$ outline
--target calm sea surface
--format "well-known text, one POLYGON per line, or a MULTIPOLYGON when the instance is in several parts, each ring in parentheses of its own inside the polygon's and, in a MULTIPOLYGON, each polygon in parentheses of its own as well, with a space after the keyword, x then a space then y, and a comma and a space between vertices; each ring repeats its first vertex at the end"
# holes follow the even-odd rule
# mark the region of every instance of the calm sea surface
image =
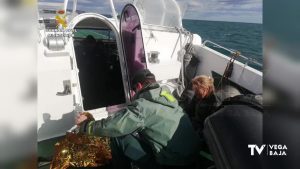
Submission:
POLYGON ((252 58, 256 60, 260 63, 262 63, 262 24, 246 23, 229 22, 213 21, 189 20, 183 20, 183 26, 188 30, 193 33, 199 34, 202 38, 202 40, 209 40, 216 43, 221 45, 227 48, 240 51, 244 56, 252 58))

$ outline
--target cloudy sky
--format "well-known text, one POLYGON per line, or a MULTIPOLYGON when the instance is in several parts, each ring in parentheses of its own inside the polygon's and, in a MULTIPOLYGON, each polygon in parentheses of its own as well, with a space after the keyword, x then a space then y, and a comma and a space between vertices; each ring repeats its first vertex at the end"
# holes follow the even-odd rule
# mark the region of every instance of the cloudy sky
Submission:
MULTIPOLYGON (((262 23, 262 0, 177 0, 185 10, 184 18, 189 19, 203 20, 224 21, 242 22, 257 23, 262 23)), ((109 0, 78 0, 78 9, 80 10, 92 12, 97 12, 102 11, 99 13, 110 13, 109 0)), ((124 5, 129 2, 132 2, 132 0, 114 0, 117 12, 120 13, 124 5)), ((63 0, 40 0, 38 1, 57 2, 63 2, 63 0)), ((72 4, 72 0, 70 0, 69 6, 70 8, 72 4)))

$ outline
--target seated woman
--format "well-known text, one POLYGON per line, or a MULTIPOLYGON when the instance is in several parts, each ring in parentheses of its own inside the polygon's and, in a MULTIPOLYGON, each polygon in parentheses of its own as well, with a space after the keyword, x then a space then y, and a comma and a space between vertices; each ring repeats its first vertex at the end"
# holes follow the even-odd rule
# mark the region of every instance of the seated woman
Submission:
POLYGON ((185 101, 182 105, 182 106, 185 111, 189 116, 190 117, 194 127, 197 131, 201 133, 205 119, 211 114, 214 112, 218 105, 218 102, 214 93, 215 91, 214 83, 214 79, 211 77, 203 75, 199 75, 201 76, 197 76, 191 81, 192 88, 194 92, 194 96, 191 101, 185 101))

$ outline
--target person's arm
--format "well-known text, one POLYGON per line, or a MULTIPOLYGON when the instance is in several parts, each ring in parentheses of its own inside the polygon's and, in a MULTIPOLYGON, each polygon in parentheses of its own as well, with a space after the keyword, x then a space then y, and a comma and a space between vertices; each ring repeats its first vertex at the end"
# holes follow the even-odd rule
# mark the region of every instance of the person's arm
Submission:
POLYGON ((136 106, 131 105, 127 107, 127 108, 115 113, 114 115, 102 120, 96 121, 83 122, 80 126, 80 131, 89 135, 105 136, 110 137, 117 137, 129 134, 143 127, 144 125, 144 116, 136 106))

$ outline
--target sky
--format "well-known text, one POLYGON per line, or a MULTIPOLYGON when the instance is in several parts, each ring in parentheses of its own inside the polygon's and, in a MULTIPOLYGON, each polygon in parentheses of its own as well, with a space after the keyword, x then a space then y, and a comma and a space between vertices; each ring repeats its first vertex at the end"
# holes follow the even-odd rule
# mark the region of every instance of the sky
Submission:
MULTIPOLYGON (((220 21, 242 22, 253 23, 262 23, 262 0, 177 0, 181 6, 184 13, 184 18, 187 19, 203 20, 220 21)), ((85 11, 94 12, 106 13, 110 14, 109 0, 78 0, 78 4, 77 9, 85 11)), ((132 2, 132 0, 114 0, 115 6, 118 13, 120 13, 124 5, 129 2, 132 2)), ((63 0, 40 0, 38 1, 57 2, 63 2, 63 0)), ((70 1, 68 8, 72 6, 72 0, 68 0, 70 1)))

